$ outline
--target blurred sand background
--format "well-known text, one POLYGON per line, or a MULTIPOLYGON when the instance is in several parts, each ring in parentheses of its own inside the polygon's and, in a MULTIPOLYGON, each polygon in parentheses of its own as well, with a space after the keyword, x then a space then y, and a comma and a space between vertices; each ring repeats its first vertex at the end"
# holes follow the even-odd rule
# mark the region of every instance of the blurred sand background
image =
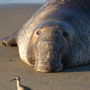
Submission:
MULTIPOLYGON (((16 90, 16 82, 14 82, 10 83, 9 81, 17 76, 20 76, 21 78, 21 82, 25 85, 29 87, 34 90, 90 90, 90 65, 86 66, 83 66, 75 68, 65 69, 61 72, 57 73, 41 73, 35 72, 32 68, 28 66, 20 60, 18 52, 18 48, 16 47, 0 47, 0 90, 16 90)), ((15 31, 27 21, 32 15, 41 5, 37 5, 21 4, 23 5, 18 4, 18 5, 13 4, 11 5, 0 5, 0 39, 10 34, 15 31)))

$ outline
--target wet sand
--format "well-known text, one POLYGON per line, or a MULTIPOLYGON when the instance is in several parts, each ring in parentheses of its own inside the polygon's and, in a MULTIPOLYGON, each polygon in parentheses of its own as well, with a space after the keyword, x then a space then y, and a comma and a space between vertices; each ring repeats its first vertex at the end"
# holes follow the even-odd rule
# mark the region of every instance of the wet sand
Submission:
MULTIPOLYGON (((29 87, 34 90, 90 90, 90 65, 86 66, 83 66, 75 68, 65 69, 61 72, 57 73, 41 73, 35 72, 32 68, 28 66, 20 60, 18 52, 18 48, 16 47, 0 47, 0 90, 16 90, 16 82, 14 82, 10 83, 9 81, 17 76, 20 76, 21 78, 21 82, 25 85, 29 87)), ((26 22, 32 15, 41 5, 5 5, 1 5, 0 8, 0 39, 10 34, 16 30, 26 22)))

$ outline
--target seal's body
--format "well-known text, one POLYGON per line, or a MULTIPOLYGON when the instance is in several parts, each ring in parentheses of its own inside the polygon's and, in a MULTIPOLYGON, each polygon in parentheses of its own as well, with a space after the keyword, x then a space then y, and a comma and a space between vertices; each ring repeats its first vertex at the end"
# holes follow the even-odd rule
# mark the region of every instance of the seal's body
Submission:
POLYGON ((89 56, 90 50, 90 7, 90 1, 88 0, 48 0, 32 17, 32 18, 17 31, 13 34, 2 40, 2 45, 12 46, 17 44, 17 45, 19 49, 20 58, 26 63, 31 66, 33 66, 36 71, 45 72, 55 71, 59 71, 62 70, 63 66, 66 67, 72 67, 80 65, 85 65, 90 63, 90 54, 89 56))

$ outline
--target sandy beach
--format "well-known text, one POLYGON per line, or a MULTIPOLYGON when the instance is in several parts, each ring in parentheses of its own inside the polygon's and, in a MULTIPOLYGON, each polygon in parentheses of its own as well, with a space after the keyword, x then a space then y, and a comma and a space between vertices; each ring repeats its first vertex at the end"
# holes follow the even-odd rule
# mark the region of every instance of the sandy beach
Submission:
MULTIPOLYGON (((90 90, 90 65, 86 66, 82 66, 74 68, 65 69, 61 72, 55 73, 40 73, 33 70, 34 69, 30 67, 21 61, 19 56, 18 49, 17 47, 1 47, 0 45, 0 90, 17 90, 16 87, 16 81, 10 83, 9 81, 17 76, 20 76, 22 84, 27 86, 33 90, 90 90)), ((41 5, 31 5, 27 4, 17 5, 13 4, 11 5, 0 5, 0 39, 8 35, 9 35, 21 27, 32 15, 41 5)))

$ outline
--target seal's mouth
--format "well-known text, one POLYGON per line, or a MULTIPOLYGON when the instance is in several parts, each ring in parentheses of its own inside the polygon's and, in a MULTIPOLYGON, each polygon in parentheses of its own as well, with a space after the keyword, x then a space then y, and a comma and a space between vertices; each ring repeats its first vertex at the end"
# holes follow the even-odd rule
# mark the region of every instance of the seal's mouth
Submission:
POLYGON ((35 62, 34 68, 36 71, 43 72, 52 72, 53 71, 54 72, 62 70, 63 65, 61 63, 61 59, 59 57, 60 46, 58 46, 58 44, 53 41, 40 41, 37 46, 37 52, 35 58, 36 61, 35 62))

